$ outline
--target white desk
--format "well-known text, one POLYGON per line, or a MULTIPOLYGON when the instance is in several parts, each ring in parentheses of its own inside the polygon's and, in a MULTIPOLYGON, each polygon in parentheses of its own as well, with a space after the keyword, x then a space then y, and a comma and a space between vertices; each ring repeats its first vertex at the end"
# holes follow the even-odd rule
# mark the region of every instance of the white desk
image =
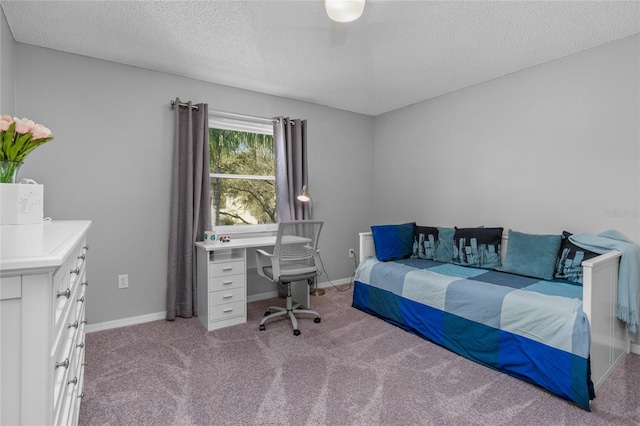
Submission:
MULTIPOLYGON (((234 239, 226 243, 218 242, 212 243, 195 242, 196 249, 198 301, 198 317, 208 331, 246 322, 247 285, 246 272, 248 266, 247 253, 247 248, 269 248, 275 246, 276 236, 267 237, 241 238, 234 239)), ((310 301, 308 284, 292 285, 292 296, 295 301, 308 308, 310 301)))

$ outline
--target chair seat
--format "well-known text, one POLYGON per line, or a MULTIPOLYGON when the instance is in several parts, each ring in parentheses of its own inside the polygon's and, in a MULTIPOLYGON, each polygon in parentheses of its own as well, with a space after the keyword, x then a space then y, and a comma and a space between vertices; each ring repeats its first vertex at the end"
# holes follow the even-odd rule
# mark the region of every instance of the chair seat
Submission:
MULTIPOLYGON (((281 275, 279 279, 280 282, 289 282, 300 281, 309 279, 314 278, 317 274, 317 268, 314 266, 310 267, 304 263, 295 264, 287 265, 286 269, 281 269, 281 275)), ((270 280, 274 280, 273 272, 273 268, 271 266, 262 268, 264 273, 270 280)))

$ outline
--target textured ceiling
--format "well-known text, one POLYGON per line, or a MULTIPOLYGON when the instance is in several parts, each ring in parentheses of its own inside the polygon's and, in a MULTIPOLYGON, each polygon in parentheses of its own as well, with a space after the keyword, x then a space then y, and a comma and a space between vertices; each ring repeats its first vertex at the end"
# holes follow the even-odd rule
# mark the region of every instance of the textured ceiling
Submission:
POLYGON ((385 1, 367 0, 363 16, 353 23, 337 24, 328 19, 321 1, 20 1, 0 1, 14 39, 19 42, 256 91, 315 103, 371 115, 376 115, 549 61, 640 32, 640 3, 636 1, 613 2, 607 1, 548 2, 544 1, 385 1))

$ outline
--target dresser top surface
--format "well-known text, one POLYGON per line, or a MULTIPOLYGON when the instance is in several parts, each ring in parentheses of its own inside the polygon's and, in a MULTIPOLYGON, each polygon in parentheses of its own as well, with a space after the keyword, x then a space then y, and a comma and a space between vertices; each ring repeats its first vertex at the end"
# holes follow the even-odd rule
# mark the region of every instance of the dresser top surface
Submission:
POLYGON ((53 221, 40 224, 24 225, 0 225, 0 271, 5 272, 19 269, 56 267, 62 264, 70 252, 86 233, 92 221, 81 221, 53 221))

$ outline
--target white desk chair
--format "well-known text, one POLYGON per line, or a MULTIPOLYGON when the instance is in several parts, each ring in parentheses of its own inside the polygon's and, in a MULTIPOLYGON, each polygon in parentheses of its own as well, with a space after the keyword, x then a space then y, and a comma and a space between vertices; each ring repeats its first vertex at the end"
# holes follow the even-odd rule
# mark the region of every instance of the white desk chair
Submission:
POLYGON ((291 321, 294 335, 299 335, 298 323, 295 314, 307 314, 315 316, 314 322, 319 323, 321 319, 319 314, 315 311, 300 308, 300 304, 293 305, 293 300, 291 294, 291 282, 307 280, 310 285, 314 278, 322 273, 318 250, 318 239, 323 225, 323 221, 300 220, 302 221, 280 222, 273 253, 269 253, 260 249, 256 251, 256 261, 258 274, 273 282, 285 284, 287 289, 286 307, 270 306, 260 324, 260 330, 265 330, 265 322, 273 318, 287 315, 291 321))

